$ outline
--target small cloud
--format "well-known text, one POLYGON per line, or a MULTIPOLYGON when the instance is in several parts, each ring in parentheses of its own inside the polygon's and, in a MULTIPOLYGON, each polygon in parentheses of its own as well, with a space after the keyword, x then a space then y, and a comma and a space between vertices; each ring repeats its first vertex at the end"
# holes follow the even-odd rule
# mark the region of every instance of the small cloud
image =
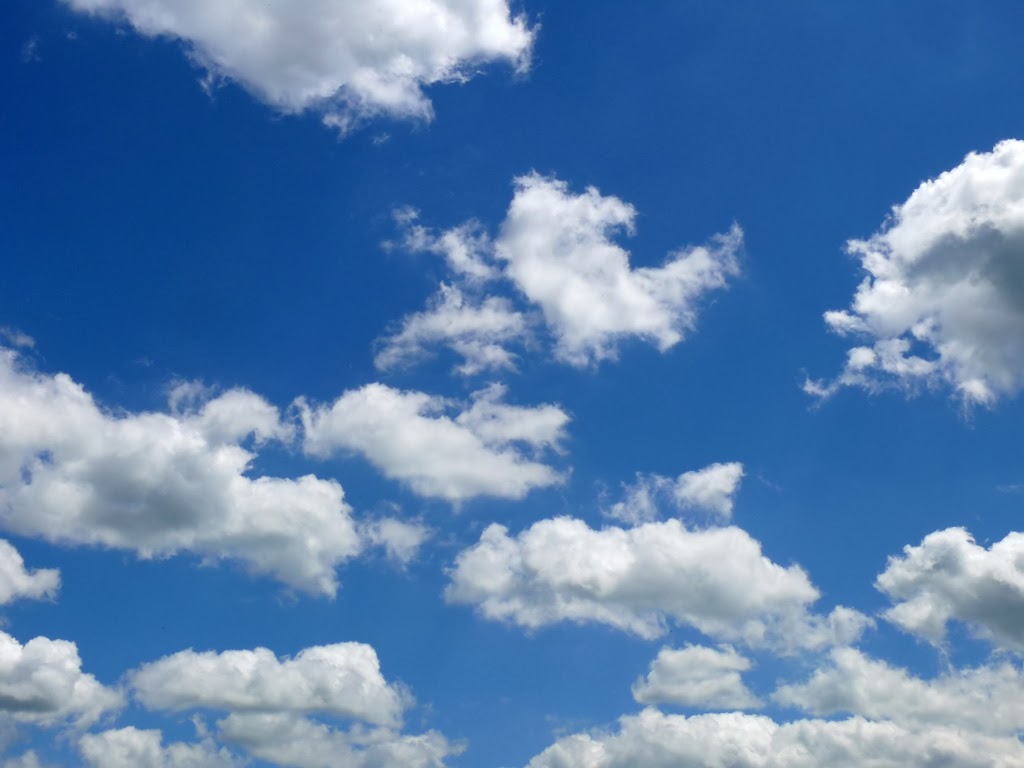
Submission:
POLYGON ((33 36, 23 44, 21 51, 21 58, 24 63, 34 63, 42 60, 39 54, 39 37, 33 36))
POLYGON ((30 349, 35 347, 35 342, 34 338, 16 328, 8 326, 0 326, 0 342, 5 342, 12 346, 24 349, 30 349))
POLYGON ((1024 483, 1013 483, 1009 484, 1004 484, 996 486, 996 490, 1001 493, 1010 494, 1024 494, 1024 483))

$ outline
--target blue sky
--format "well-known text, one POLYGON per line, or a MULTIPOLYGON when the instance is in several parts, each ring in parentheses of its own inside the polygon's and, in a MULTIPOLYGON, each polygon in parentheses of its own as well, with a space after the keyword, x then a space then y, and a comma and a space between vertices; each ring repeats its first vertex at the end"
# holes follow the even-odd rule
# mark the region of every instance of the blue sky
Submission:
POLYGON ((1021 651, 1024 647, 1024 534, 1017 532, 1024 487, 1019 448, 1024 380, 1024 145, 1019 4, 918 2, 538 3, 497 0, 385 0, 200 4, 180 0, 17 0, 0 8, 0 255, 0 766, 192 766, 618 768, 623 766, 1024 765, 1021 651))

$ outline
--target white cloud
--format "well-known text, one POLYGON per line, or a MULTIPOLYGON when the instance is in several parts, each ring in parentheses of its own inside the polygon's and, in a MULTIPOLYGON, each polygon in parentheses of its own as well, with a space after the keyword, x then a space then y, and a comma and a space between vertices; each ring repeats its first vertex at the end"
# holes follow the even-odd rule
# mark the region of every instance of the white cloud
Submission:
POLYGON ((524 339, 527 329, 524 314, 515 310, 507 299, 491 296, 475 302, 467 298, 457 286, 442 283, 438 293, 425 311, 406 316, 396 333, 380 341, 380 349, 373 360, 379 370, 388 370, 408 365, 428 356, 432 347, 439 344, 449 347, 463 358, 463 363, 456 368, 456 372, 468 376, 487 371, 516 369, 516 356, 507 347, 524 339))
POLYGON ((1024 676, 1018 668, 1006 663, 947 673, 928 681, 911 676, 907 671, 868 657, 854 648, 832 649, 830 665, 816 670, 806 683, 781 686, 771 697, 779 703, 800 708, 814 715, 855 714, 875 720, 891 720, 905 724, 946 726, 981 733, 1012 736, 1024 729, 1024 700, 1020 697, 1024 676))
POLYGON ((0 342, 8 344, 14 347, 30 349, 35 347, 35 341, 32 337, 16 328, 8 326, 0 326, 0 342))
POLYGON ((372 647, 360 642, 306 648, 292 659, 278 659, 268 648, 201 653, 186 650, 145 665, 129 676, 137 699, 149 709, 178 711, 203 708, 233 711, 312 713, 316 712, 357 719, 384 726, 398 726, 407 695, 386 682, 381 673, 376 653, 372 647))
POLYGON ((583 194, 572 193, 565 182, 533 173, 516 178, 514 197, 495 244, 497 257, 505 266, 505 274, 529 301, 539 306, 556 341, 555 356, 573 365, 584 366, 615 357, 619 340, 634 336, 648 340, 664 351, 678 343, 695 326, 698 302, 711 290, 724 287, 729 277, 739 273, 735 255, 743 240, 738 225, 730 233, 716 237, 710 246, 684 249, 671 254, 661 267, 630 268, 629 254, 612 239, 621 232, 632 233, 636 212, 632 206, 615 197, 604 196, 591 186, 583 194))
POLYGON ((458 554, 445 595, 448 602, 475 605, 486 618, 509 621, 530 629, 562 621, 602 623, 650 639, 666 633, 668 621, 692 626, 709 635, 756 645, 767 644, 782 647, 819 647, 851 640, 870 622, 850 609, 837 609, 829 618, 808 614, 807 607, 818 598, 818 592, 799 566, 782 567, 763 556, 759 543, 737 527, 689 531, 677 519, 626 529, 611 527, 596 531, 578 519, 558 518, 540 521, 513 538, 503 525, 490 525, 478 543, 458 554))
POLYGON ((17 533, 63 544, 91 544, 133 550, 146 559, 191 551, 208 560, 238 559, 254 572, 271 575, 300 590, 333 595, 337 587, 336 565, 358 553, 362 546, 339 484, 308 475, 297 479, 250 477, 246 475, 261 441, 290 438, 293 429, 279 420, 277 409, 249 391, 232 390, 204 402, 191 385, 172 392, 173 413, 112 414, 101 409, 84 389, 65 374, 43 375, 23 369, 14 353, 0 348, 0 524, 17 533), (252 447, 242 447, 251 435, 252 447))
POLYGON ((72 642, 41 637, 33 638, 23 645, 6 633, 0 632, 0 713, 16 721, 44 726, 56 726, 67 722, 82 727, 88 727, 107 712, 123 705, 122 695, 116 690, 103 686, 93 675, 82 672, 77 646, 72 642))
POLYGON ((855 385, 872 389, 892 385, 908 388, 943 383, 953 388, 967 404, 990 404, 1024 387, 1024 263, 1019 256, 1024 250, 1024 141, 1009 140, 999 143, 991 153, 970 153, 958 167, 920 185, 904 203, 896 206, 884 227, 869 239, 851 241, 848 246, 868 274, 858 288, 849 310, 826 312, 825 321, 834 332, 865 338, 867 345, 851 348, 843 372, 833 382, 807 382, 806 390, 825 397, 843 386, 855 385))
POLYGON ((422 88, 431 84, 467 80, 483 63, 505 60, 520 68, 527 67, 534 34, 523 17, 512 17, 506 0, 305 0, 299 3, 282 0, 223 0, 213 3, 190 0, 64 0, 73 9, 126 20, 141 34, 182 40, 192 61, 208 71, 208 81, 233 80, 264 102, 287 114, 313 110, 322 114, 326 123, 345 131, 364 120, 381 114, 397 118, 431 119, 432 107, 422 88))
POLYGON ((461 748, 448 742, 440 733, 433 731, 418 735, 402 735, 386 728, 343 731, 305 718, 283 714, 233 714, 218 722, 219 735, 225 740, 242 748, 258 759, 297 768, 391 768, 398 765, 404 768, 443 768, 446 756, 460 753, 461 748))
POLYGON ((568 735, 530 761, 528 768, 677 768, 681 766, 728 766, 734 768, 881 768, 1013 768, 1024 764, 1024 747, 1017 738, 992 738, 952 728, 913 729, 889 722, 876 723, 855 717, 845 721, 803 720, 780 725, 767 717, 737 713, 710 714, 690 717, 666 715, 649 708, 637 715, 620 718, 618 732, 568 735))
POLYGON ((141 730, 131 727, 106 731, 96 734, 85 734, 79 741, 79 748, 85 760, 95 768, 239 768, 243 764, 231 756, 226 750, 218 749, 208 740, 198 744, 189 744, 177 742, 164 746, 162 734, 159 730, 141 730))
POLYGON ((718 649, 691 645, 682 649, 662 648, 653 662, 645 679, 638 679, 631 690, 636 701, 645 704, 664 703, 706 709, 746 709, 759 707, 760 703, 742 681, 742 674, 753 666, 749 660, 727 645, 718 649))
POLYGON ((549 466, 528 457, 522 450, 543 448, 556 441, 567 418, 557 407, 549 405, 526 408, 506 406, 493 396, 496 390, 488 390, 454 418, 446 415, 450 402, 418 392, 401 391, 378 383, 345 393, 331 405, 312 407, 300 400, 298 404, 304 427, 306 453, 324 457, 341 450, 361 453, 386 476, 404 482, 418 495, 445 499, 456 503, 480 496, 520 499, 533 489, 557 485, 563 477, 549 466), (512 413, 531 426, 526 432, 505 417, 512 413))
POLYGON ((53 569, 38 569, 30 572, 25 569, 24 561, 19 552, 6 540, 0 539, 0 605, 24 598, 39 599, 54 597, 60 586, 60 572, 53 569))
POLYGON ((3 768, 45 768, 39 759, 37 754, 33 749, 17 757, 5 760, 3 764, 3 768))
POLYGON ((409 523, 393 518, 383 518, 361 526, 361 533, 369 544, 376 546, 383 547, 388 559, 401 566, 408 565, 417 555, 421 546, 434 534, 429 528, 420 523, 409 523))
POLYGON ((891 557, 884 572, 876 579, 876 586, 896 602, 884 614, 885 618, 907 631, 936 644, 944 642, 947 623, 952 620, 961 621, 1003 647, 1024 651, 1024 533, 1013 532, 987 549, 976 544, 970 534, 962 528, 952 528, 930 533, 919 546, 905 546, 903 556, 891 557))
POLYGON ((662 507, 671 505, 680 510, 700 510, 710 513, 722 520, 729 520, 732 515, 734 498, 744 474, 743 464, 737 462, 712 464, 702 469, 683 473, 674 479, 655 474, 638 473, 635 482, 626 486, 624 498, 610 506, 606 511, 607 516, 632 524, 656 521, 662 517, 662 507))

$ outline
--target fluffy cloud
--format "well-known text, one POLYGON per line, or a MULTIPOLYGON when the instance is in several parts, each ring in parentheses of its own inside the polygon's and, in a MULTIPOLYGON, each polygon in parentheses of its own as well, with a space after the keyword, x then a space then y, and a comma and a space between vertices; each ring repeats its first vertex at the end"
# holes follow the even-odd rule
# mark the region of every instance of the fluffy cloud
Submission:
POLYGON ((79 748, 86 762, 95 768, 235 768, 243 765, 224 750, 218 749, 207 740, 199 744, 173 743, 164 747, 161 731, 155 730, 142 730, 132 727, 81 736, 79 748))
POLYGON ((883 616, 905 630, 936 644, 941 644, 945 637, 947 623, 952 620, 962 621, 1003 647, 1024 651, 1024 533, 1013 532, 987 549, 976 544, 970 534, 962 528, 951 528, 929 534, 920 545, 904 547, 903 557, 891 557, 884 572, 876 579, 876 586, 896 602, 883 616))
POLYGON ((38 569, 30 572, 25 569, 24 562, 19 552, 8 541, 0 539, 0 604, 6 604, 18 599, 25 598, 39 599, 54 597, 60 585, 60 572, 53 569, 38 569))
POLYGON ((387 558, 400 566, 408 565, 416 556, 424 542, 430 538, 433 532, 421 523, 409 523, 392 518, 383 518, 363 525, 360 531, 369 544, 384 548, 387 558))
POLYGON ((680 510, 701 510, 724 520, 730 519, 732 515, 734 498, 744 474, 743 464, 736 462, 713 464, 699 470, 685 472, 674 479, 655 474, 638 474, 634 483, 626 487, 624 498, 609 507, 605 513, 611 517, 632 524, 636 524, 655 521, 661 517, 663 506, 670 505, 680 510))
POLYGON ((256 758, 277 764, 302 768, 390 768, 395 765, 404 768, 443 768, 446 756, 460 753, 461 748, 448 742, 440 733, 433 731, 418 735, 401 735, 389 729, 354 729, 346 732, 305 718, 279 714, 233 714, 217 723, 221 738, 244 749, 256 758))
POLYGON ((261 442, 291 439, 292 427, 281 422, 276 408, 250 392, 235 389, 208 400, 192 385, 176 389, 169 413, 112 414, 101 409, 84 389, 65 374, 46 375, 24 370, 14 352, 0 348, 0 522, 7 530, 64 544, 90 544, 133 550, 143 557, 158 557, 188 551, 210 560, 238 559, 254 572, 273 576, 294 588, 332 596, 337 588, 336 565, 358 553, 363 546, 338 483, 307 476, 296 479, 265 477, 250 478, 247 474, 261 442))
POLYGON ((862 338, 868 343, 851 348, 843 372, 832 382, 807 382, 806 390, 824 396, 843 386, 856 385, 872 389, 891 384, 902 386, 949 384, 967 404, 988 404, 1019 391, 1024 383, 1024 220, 1024 141, 1003 141, 989 153, 970 153, 958 167, 920 185, 904 203, 896 206, 884 228, 868 239, 851 241, 847 248, 859 258, 867 275, 857 290, 849 310, 826 312, 825 321, 836 333, 862 338))
POLYGON ((664 634, 669 621, 693 626, 709 635, 759 645, 819 647, 857 637, 868 621, 854 611, 839 609, 827 618, 809 614, 807 609, 819 594, 799 566, 782 567, 763 556, 759 543, 737 527, 689 531, 677 519, 626 529, 611 527, 596 531, 579 519, 558 518, 540 521, 513 538, 502 525, 489 525, 476 545, 458 554, 445 595, 449 602, 475 605, 486 618, 509 621, 531 629, 561 621, 598 622, 650 639, 664 634))
POLYGON ((304 427, 306 452, 323 458, 339 450, 361 453, 386 476, 404 482, 419 495, 445 499, 457 503, 478 496, 520 499, 532 489, 556 485, 563 479, 554 469, 529 457, 523 449, 537 450, 556 444, 569 417, 552 404, 529 408, 505 405, 498 400, 503 390, 483 390, 472 405, 451 418, 446 412, 451 403, 419 392, 401 391, 378 383, 345 393, 331 405, 312 407, 303 401, 298 403, 304 427))
POLYGON ((689 717, 666 715, 648 708, 639 714, 621 718, 617 733, 576 734, 562 739, 529 762, 529 768, 675 768, 682 765, 727 766, 731 768, 879 768, 895 766, 914 768, 1010 768, 1024 764, 1024 747, 1016 737, 994 738, 951 728, 912 729, 889 722, 878 723, 855 718, 844 721, 802 720, 781 725, 766 717, 736 713, 711 714, 689 717))
POLYGON ((1020 695, 1024 677, 1019 669, 1009 664, 948 672, 929 682, 912 676, 905 670, 893 667, 882 661, 869 658, 854 648, 836 648, 831 653, 831 664, 816 671, 806 683, 782 686, 772 696, 779 703, 800 708, 815 715, 854 714, 877 720, 887 720, 926 726, 939 725, 993 735, 1015 735, 1024 728, 1024 702, 1020 695))
POLYGON ((143 666, 129 677, 137 699, 149 709, 178 711, 203 708, 233 711, 272 711, 306 713, 317 712, 358 719, 379 725, 394 726, 399 724, 406 694, 387 683, 381 674, 377 654, 371 646, 357 642, 306 648, 294 658, 280 660, 268 649, 226 651, 222 653, 183 651, 143 666))
POLYGON ((630 254, 614 241, 621 233, 633 233, 636 209, 616 197, 604 196, 592 187, 577 195, 565 182, 533 173, 514 179, 515 193, 497 237, 492 241, 475 221, 437 235, 418 223, 415 211, 401 210, 395 218, 404 231, 403 244, 409 249, 432 252, 444 256, 453 275, 453 284, 443 286, 426 311, 408 316, 397 333, 383 341, 377 364, 386 368, 423 357, 430 345, 445 344, 466 358, 459 372, 469 374, 492 368, 511 368, 515 358, 509 347, 530 337, 532 314, 517 310, 511 298, 486 294, 500 286, 514 289, 518 298, 537 308, 555 343, 554 355, 564 362, 583 367, 616 357, 619 343, 631 337, 649 341, 665 352, 695 327, 699 303, 710 291, 722 288, 739 270, 736 255, 743 242, 739 226, 707 245, 678 250, 659 267, 630 267, 630 254))
POLYGON ((233 80, 266 103, 287 114, 313 110, 322 114, 326 123, 345 131, 363 119, 382 114, 399 118, 431 119, 432 107, 422 88, 429 84, 467 80, 482 63, 504 60, 526 68, 534 34, 523 17, 512 17, 506 0, 311 0, 295 3, 288 0, 231 0, 227 3, 208 3, 191 0, 63 0, 75 10, 126 20, 141 34, 182 40, 192 61, 209 71, 208 81, 233 80))
POLYGON ((682 649, 662 648, 652 663, 646 678, 637 680, 632 690, 635 701, 645 704, 665 703, 705 709, 748 709, 760 706, 760 702, 744 685, 741 674, 751 668, 751 661, 727 646, 718 649, 700 646, 688 646, 682 649))
POLYGON ((629 254, 612 239, 621 232, 633 233, 636 211, 632 206, 615 197, 601 195, 593 186, 581 194, 572 193, 565 182, 531 173, 515 179, 515 193, 496 243, 496 255, 505 266, 506 274, 527 299, 539 306, 556 340, 556 356, 573 365, 585 365, 615 357, 617 342, 632 335, 653 342, 663 351, 677 344, 695 325, 698 300, 711 290, 724 287, 729 277, 739 273, 735 255, 742 242, 742 233, 737 226, 730 233, 716 237, 711 246, 688 248, 672 254, 661 267, 630 268, 629 254))
POLYGON ((425 311, 412 314, 404 318, 398 332, 380 342, 381 347, 374 360, 377 369, 387 370, 411 364, 429 355, 432 347, 439 344, 449 347, 464 359, 455 372, 468 376, 494 370, 514 370, 516 357, 507 347, 525 338, 527 328, 525 316, 514 309, 508 299, 491 296, 475 302, 467 298, 457 286, 442 284, 437 295, 425 311))
POLYGON ((47 726, 71 723, 84 728, 96 721, 105 713, 122 705, 122 695, 117 691, 100 684, 94 676, 82 672, 80 659, 76 645, 71 642, 40 637, 33 638, 23 645, 6 633, 0 632, 0 713, 18 722, 47 726))

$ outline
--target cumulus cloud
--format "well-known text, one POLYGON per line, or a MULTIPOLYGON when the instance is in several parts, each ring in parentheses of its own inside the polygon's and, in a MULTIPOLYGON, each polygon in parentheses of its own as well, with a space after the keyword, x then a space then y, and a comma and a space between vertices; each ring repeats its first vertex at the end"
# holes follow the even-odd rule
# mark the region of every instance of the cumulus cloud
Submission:
POLYGON ((916 729, 889 722, 872 722, 857 717, 844 721, 802 720, 780 725, 768 717, 735 713, 708 714, 690 717, 666 715, 649 708, 637 715, 620 718, 618 731, 566 736, 529 762, 528 768, 676 768, 683 765, 726 766, 733 768, 855 768, 900 766, 910 768, 1010 768, 1024 764, 1024 747, 1016 737, 989 737, 951 728, 916 729))
POLYGON ((783 567, 764 557, 759 543, 738 527, 690 531, 676 520, 624 528, 591 529, 584 521, 565 517, 540 521, 513 538, 503 525, 489 525, 477 544, 458 554, 445 595, 448 602, 473 605, 487 618, 507 621, 532 629, 562 621, 602 623, 650 639, 665 634, 669 622, 692 626, 711 636, 756 645, 768 644, 781 647, 820 647, 854 640, 869 622, 857 612, 840 608, 827 618, 808 613, 808 606, 820 596, 801 567, 783 567))
POLYGON ((887 720, 926 726, 938 725, 994 735, 1015 735, 1024 729, 1024 701, 1020 697, 1024 676, 1018 668, 1007 663, 949 672, 928 681, 910 675, 907 671, 869 657, 854 648, 836 648, 831 651, 831 664, 815 671, 810 679, 804 683, 780 686, 771 697, 778 703, 799 708, 815 715, 854 714, 877 720, 887 720))
POLYGON ((0 348, 0 525, 16 533, 64 544, 98 545, 131 550, 146 558, 193 552, 208 560, 232 559, 242 561, 251 571, 272 576, 299 590, 333 595, 337 589, 336 566, 359 552, 363 546, 338 483, 309 475, 296 479, 251 477, 247 474, 262 442, 291 439, 292 427, 280 420, 277 409, 249 391, 231 390, 208 400, 190 384, 173 391, 171 412, 111 413, 100 408, 86 391, 65 374, 47 375, 26 370, 13 351, 0 348))
POLYGON ((466 358, 459 371, 466 374, 515 365, 511 347, 532 338, 532 324, 538 312, 554 342, 554 355, 562 361, 582 368, 617 356, 619 344, 628 339, 646 340, 664 351, 681 341, 695 326, 700 302, 713 290, 722 288, 739 272, 737 254, 743 242, 739 226, 706 244, 677 250, 658 267, 631 267, 630 254, 615 241, 622 233, 632 234, 637 213, 631 205, 591 187, 577 194, 563 181, 533 173, 514 179, 515 193, 496 239, 489 238, 475 221, 439 234, 419 224, 415 211, 405 209, 396 214, 406 248, 443 255, 453 276, 450 284, 444 284, 426 311, 406 316, 398 332, 384 340, 376 362, 383 369, 424 357, 430 345, 446 345, 466 358), (511 289, 525 308, 519 311, 512 297, 495 294, 499 288, 511 289))
POLYGON ((635 682, 632 691, 635 701, 645 704, 669 704, 706 709, 746 709, 760 707, 760 700, 743 684, 742 673, 752 668, 751 661, 728 646, 713 648, 691 645, 682 649, 662 648, 653 662, 646 677, 635 682))
POLYGON ((44 726, 54 726, 67 723, 84 728, 97 721, 104 714, 123 705, 121 692, 101 685, 93 675, 82 672, 77 646, 72 642, 41 637, 33 638, 23 645, 6 633, 0 632, 0 713, 14 721, 44 726))
POLYGON ((744 474, 743 464, 736 462, 712 464, 702 469, 685 472, 674 479, 655 474, 638 473, 635 482, 625 487, 625 496, 605 510, 608 516, 634 525, 661 519, 663 507, 671 506, 681 511, 690 510, 704 511, 722 520, 729 520, 732 515, 734 498, 744 474))
POLYGON ((54 569, 39 569, 31 571, 26 570, 23 559, 19 552, 6 540, 0 539, 0 605, 24 598, 39 599, 54 597, 60 586, 60 573, 54 569))
POLYGON ((408 565, 417 555, 422 545, 434 534, 429 528, 418 522, 410 523, 393 518, 383 518, 364 524, 361 529, 361 533, 369 544, 384 548, 387 558, 400 566, 408 565))
POLYGON ((531 453, 556 444, 569 417, 553 404, 526 408, 500 403, 501 390, 490 389, 479 393, 473 404, 450 417, 451 402, 419 392, 398 390, 382 384, 372 384, 345 393, 331 405, 311 406, 300 399, 298 406, 304 427, 304 447, 308 454, 325 457, 342 450, 362 454, 386 476, 404 482, 418 495, 448 500, 457 503, 479 496, 521 499, 532 489, 552 486, 562 482, 562 476, 551 467, 532 458, 531 453))
POLYGON ((905 630, 938 645, 944 641, 948 622, 955 620, 963 622, 1001 647, 1024 651, 1024 533, 1013 532, 987 549, 976 544, 970 534, 963 528, 951 528, 929 534, 918 546, 905 546, 902 556, 891 557, 884 572, 876 579, 876 587, 896 602, 882 615, 905 630))
POLYGON ((225 750, 219 749, 208 740, 195 744, 177 742, 164 746, 162 733, 158 730, 142 730, 132 727, 83 735, 79 741, 79 749, 87 763, 95 768, 240 768, 242 762, 234 758, 225 750))
POLYGON ((864 340, 849 351, 845 368, 834 381, 810 381, 804 386, 810 393, 827 396, 844 386, 861 386, 870 390, 893 385, 901 387, 948 385, 968 404, 989 404, 1019 391, 1024 383, 1024 212, 1024 141, 1003 141, 988 153, 970 153, 960 165, 919 186, 905 202, 894 207, 886 226, 867 240, 851 240, 847 249, 860 260, 866 274, 848 310, 826 312, 825 321, 835 333, 864 340))
POLYGON ((387 683, 381 673, 377 655, 372 647, 361 643, 342 643, 334 645, 307 648, 291 659, 279 659, 268 649, 226 651, 222 653, 183 651, 143 666, 129 677, 136 698, 149 709, 178 711, 204 708, 234 711, 271 711, 305 713, 319 712, 390 726, 399 725, 407 694, 387 683))
POLYGON ((433 109, 422 88, 427 85, 468 80, 485 62, 506 61, 523 70, 527 67, 534 34, 523 17, 512 17, 506 0, 311 0, 297 3, 286 0, 231 0, 230 4, 172 0, 64 0, 72 9, 126 21, 141 35, 181 40, 193 62, 208 72, 207 82, 233 80, 262 101, 285 113, 318 112, 327 124, 346 131, 366 119, 381 115, 429 120, 433 109))
POLYGON ((341 730, 309 719, 286 714, 233 714, 218 722, 219 735, 223 739, 244 749, 254 757, 280 765, 298 768, 390 768, 395 765, 404 768, 443 768, 447 756, 461 753, 461 746, 450 743, 441 733, 431 731, 418 735, 403 735, 387 728, 341 730))

